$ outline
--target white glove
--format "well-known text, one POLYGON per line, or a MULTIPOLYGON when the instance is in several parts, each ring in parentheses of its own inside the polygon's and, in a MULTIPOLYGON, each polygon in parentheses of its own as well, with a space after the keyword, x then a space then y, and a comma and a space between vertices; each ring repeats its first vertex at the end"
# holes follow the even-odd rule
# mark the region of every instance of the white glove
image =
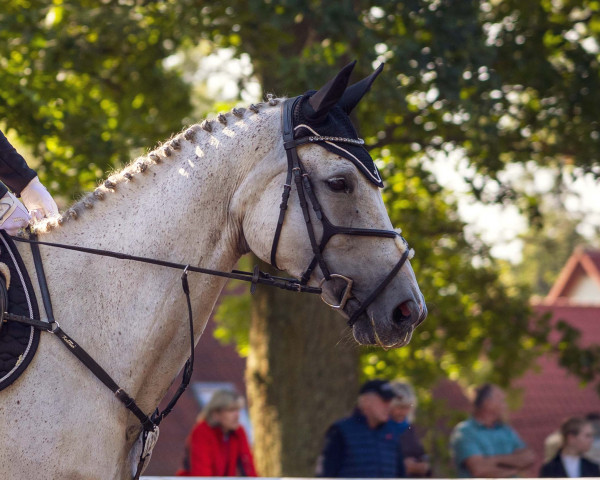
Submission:
POLYGON ((55 202, 43 184, 42 185, 38 178, 36 175, 21 192, 21 199, 29 211, 31 217, 35 220, 40 220, 43 218, 53 216, 58 214, 58 208, 55 202))
POLYGON ((11 193, 7 192, 0 200, 0 229, 6 230, 9 235, 16 235, 19 229, 24 228, 29 224, 30 216, 27 210, 21 202, 11 193))

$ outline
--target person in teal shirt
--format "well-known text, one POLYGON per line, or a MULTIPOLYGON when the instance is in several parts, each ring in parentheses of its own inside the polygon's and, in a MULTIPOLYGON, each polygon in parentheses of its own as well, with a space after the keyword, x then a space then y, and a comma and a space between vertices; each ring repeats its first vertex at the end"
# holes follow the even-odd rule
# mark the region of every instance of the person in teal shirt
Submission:
POLYGON ((504 392, 498 386, 491 384, 486 384, 477 389, 473 405, 473 415, 455 427, 451 436, 451 447, 454 461, 460 477, 474 477, 503 478, 517 476, 532 466, 535 458, 533 452, 527 447, 513 428, 506 423, 507 407, 504 392))

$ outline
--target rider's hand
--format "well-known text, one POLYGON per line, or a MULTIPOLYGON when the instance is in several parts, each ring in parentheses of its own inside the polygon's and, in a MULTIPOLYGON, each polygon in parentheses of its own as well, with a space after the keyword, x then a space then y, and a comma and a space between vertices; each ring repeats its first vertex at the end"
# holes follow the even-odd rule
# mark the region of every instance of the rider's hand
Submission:
POLYGON ((24 228, 29 224, 30 216, 27 210, 21 202, 11 193, 7 192, 0 200, 0 229, 6 230, 9 235, 16 235, 20 228, 24 228))
POLYGON ((58 214, 58 208, 52 197, 36 175, 21 192, 21 199, 29 211, 32 218, 36 220, 40 220, 45 217, 53 216, 58 214))

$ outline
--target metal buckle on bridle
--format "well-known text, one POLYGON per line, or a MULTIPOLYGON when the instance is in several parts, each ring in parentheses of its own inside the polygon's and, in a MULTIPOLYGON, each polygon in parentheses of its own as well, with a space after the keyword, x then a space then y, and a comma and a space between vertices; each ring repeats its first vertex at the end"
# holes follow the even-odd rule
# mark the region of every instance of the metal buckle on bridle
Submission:
POLYGON ((337 310, 343 310, 347 302, 352 296, 352 287, 354 282, 351 278, 338 274, 330 274, 329 278, 323 278, 320 283, 318 287, 322 288, 324 283, 334 278, 338 278, 344 280, 346 284, 343 295, 341 299, 338 303, 338 305, 329 302, 324 296, 323 291, 320 296, 322 301, 330 307, 337 310))

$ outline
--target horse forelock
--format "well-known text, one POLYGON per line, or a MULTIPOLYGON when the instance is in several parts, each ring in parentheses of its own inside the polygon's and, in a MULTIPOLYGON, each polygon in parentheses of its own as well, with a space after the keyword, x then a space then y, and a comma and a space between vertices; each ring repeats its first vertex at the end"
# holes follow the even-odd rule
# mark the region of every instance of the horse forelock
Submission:
POLYGON ((201 122, 190 126, 171 136, 171 138, 159 144, 151 151, 133 160, 121 170, 111 174, 99 184, 93 192, 89 192, 71 206, 56 216, 38 221, 32 225, 31 231, 36 234, 43 234, 59 228, 67 222, 78 219, 85 211, 93 208, 96 202, 105 200, 121 185, 144 173, 153 166, 168 161, 182 146, 186 142, 196 143, 198 135, 207 134, 211 136, 206 138, 209 143, 215 139, 214 135, 220 132, 223 133, 232 117, 235 121, 241 120, 249 116, 258 114, 262 108, 276 106, 283 100, 268 94, 268 101, 250 105, 246 108, 234 108, 229 112, 219 113, 212 119, 205 119, 201 122), (224 127, 220 131, 218 127, 224 127))

